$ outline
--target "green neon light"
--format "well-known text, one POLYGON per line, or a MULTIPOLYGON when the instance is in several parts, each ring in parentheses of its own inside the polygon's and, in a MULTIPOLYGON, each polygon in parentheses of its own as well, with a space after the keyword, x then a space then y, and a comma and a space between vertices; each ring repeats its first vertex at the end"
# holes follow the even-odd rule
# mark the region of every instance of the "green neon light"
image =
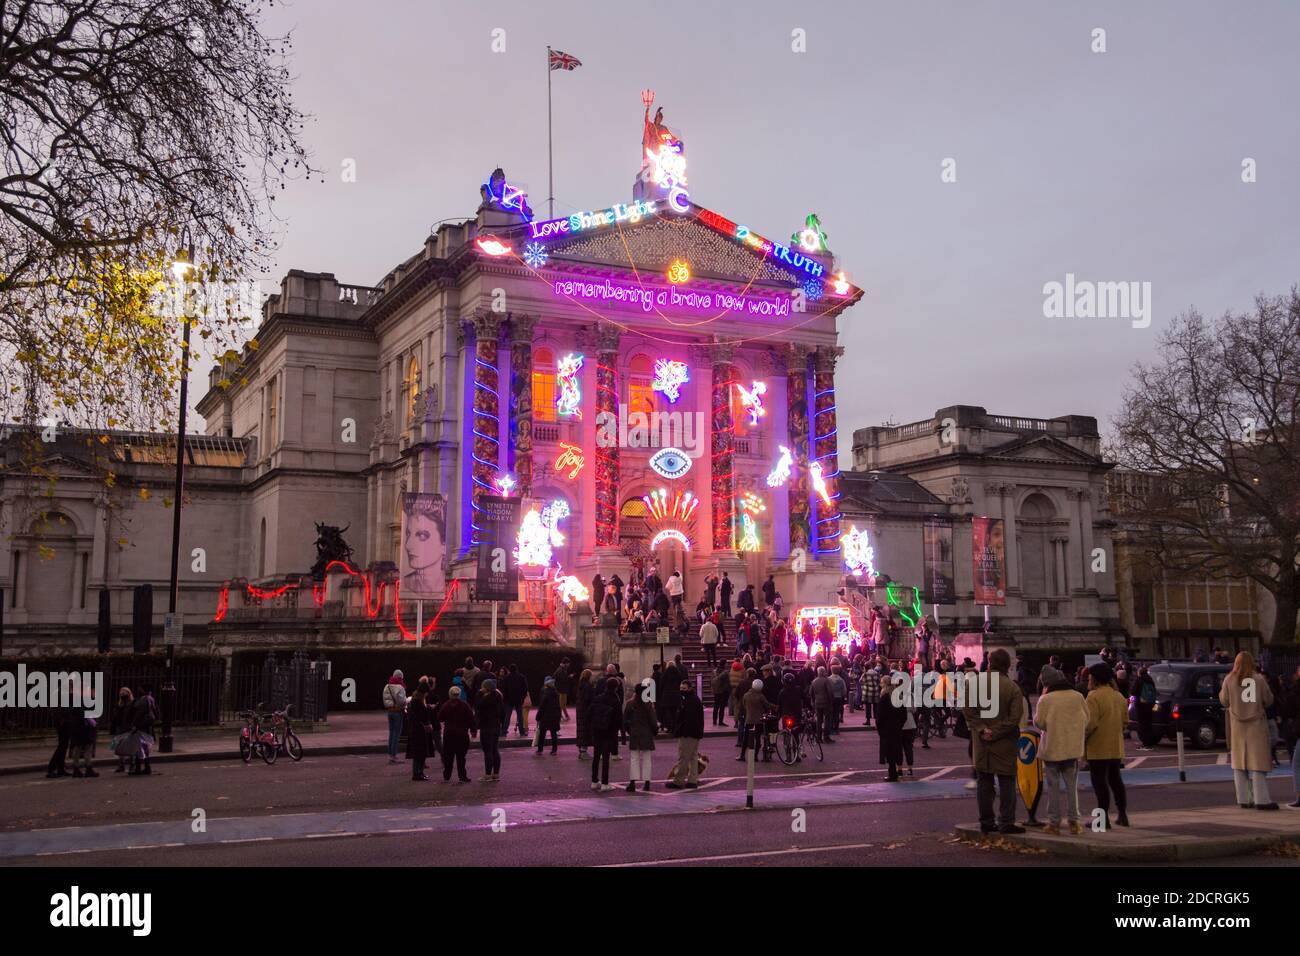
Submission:
POLYGON ((912 607, 910 616, 908 609, 904 608, 900 602, 898 593, 898 586, 891 582, 886 585, 888 603, 898 609, 901 617, 908 625, 914 628, 924 613, 918 587, 912 587, 912 607))

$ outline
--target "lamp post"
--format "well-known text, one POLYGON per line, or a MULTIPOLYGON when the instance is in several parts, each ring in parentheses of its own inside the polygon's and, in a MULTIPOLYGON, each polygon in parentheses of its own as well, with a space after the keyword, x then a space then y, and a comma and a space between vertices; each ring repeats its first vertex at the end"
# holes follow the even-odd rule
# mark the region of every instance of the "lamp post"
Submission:
MULTIPOLYGON (((181 322, 183 330, 175 479, 174 486, 172 539, 168 611, 175 628, 177 621, 179 594, 179 557, 185 457, 185 433, 187 417, 190 334, 190 321, 182 306, 181 322)), ((159 752, 169 754, 173 749, 173 723, 175 714, 176 692, 173 667, 175 644, 168 641, 166 655, 166 671, 160 697, 160 713, 162 724, 162 732, 159 742, 159 752)), ((181 247, 172 265, 173 274, 183 290, 179 301, 184 302, 183 287, 187 274, 194 268, 194 248, 188 226, 182 232, 181 247)))

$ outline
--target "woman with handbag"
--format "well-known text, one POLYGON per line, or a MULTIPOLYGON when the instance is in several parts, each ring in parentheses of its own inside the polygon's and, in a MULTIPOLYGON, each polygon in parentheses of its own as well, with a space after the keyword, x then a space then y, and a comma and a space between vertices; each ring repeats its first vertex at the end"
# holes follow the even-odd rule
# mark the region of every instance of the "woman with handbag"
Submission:
POLYGON ((118 699, 110 718, 110 748, 118 757, 118 764, 114 773, 124 773, 128 768, 128 757, 119 753, 118 748, 123 738, 131 732, 132 726, 131 716, 134 698, 129 687, 124 686, 119 689, 118 699))

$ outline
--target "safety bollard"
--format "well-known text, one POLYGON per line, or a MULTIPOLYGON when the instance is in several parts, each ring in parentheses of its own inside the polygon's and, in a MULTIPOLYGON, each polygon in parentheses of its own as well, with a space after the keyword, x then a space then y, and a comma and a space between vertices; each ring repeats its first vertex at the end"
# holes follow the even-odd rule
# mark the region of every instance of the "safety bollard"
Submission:
POLYGON ((1184 737, 1183 733, 1180 729, 1177 733, 1177 748, 1179 775, 1180 782, 1187 782, 1184 754, 1184 737))

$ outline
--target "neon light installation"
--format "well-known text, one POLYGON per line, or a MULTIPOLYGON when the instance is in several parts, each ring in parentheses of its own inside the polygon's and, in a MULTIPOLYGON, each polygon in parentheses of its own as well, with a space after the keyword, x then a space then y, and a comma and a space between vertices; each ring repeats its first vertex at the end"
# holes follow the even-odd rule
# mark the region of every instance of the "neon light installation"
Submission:
POLYGON ((784 446, 779 446, 781 454, 774 468, 767 476, 766 482, 769 487, 782 487, 791 478, 793 463, 793 456, 791 450, 784 446))
POLYGON ((558 547, 563 544, 563 537, 558 528, 559 521, 570 516, 571 510, 567 502, 563 500, 558 499, 542 508, 541 515, 542 523, 551 530, 551 537, 553 546, 558 547))
POLYGON ((864 573, 873 580, 877 575, 874 563, 874 550, 869 541, 868 530, 859 531, 854 525, 840 537, 844 562, 854 576, 861 577, 864 573))
POLYGON ((786 264, 811 276, 819 278, 825 275, 825 265, 799 252, 765 238, 751 231, 747 226, 739 225, 712 211, 703 208, 697 209, 696 216, 699 220, 717 231, 759 250, 786 264))
POLYGON ((685 550, 690 551, 691 547, 688 537, 680 530, 673 528, 669 528, 659 532, 651 539, 650 548, 653 550, 666 540, 672 540, 681 544, 685 550))
POLYGON ((675 259, 671 264, 666 274, 668 281, 675 284, 681 284, 687 282, 691 278, 691 274, 689 264, 679 259, 675 259))
POLYGON ((557 579, 554 584, 558 597, 571 608, 576 604, 585 602, 590 600, 591 596, 589 589, 575 576, 569 575, 557 579))
POLYGON ((578 446, 565 442, 560 442, 561 451, 555 460, 554 466, 558 473, 569 469, 567 478, 574 479, 585 465, 585 457, 582 451, 578 446))
POLYGON ((559 361, 556 373, 559 392, 556 398, 556 409, 560 416, 582 418, 581 407, 582 396, 579 375, 584 365, 584 356, 571 353, 559 361))
POLYGON ((518 564, 525 567, 549 567, 553 558, 553 548, 557 543, 562 545, 564 540, 556 528, 546 526, 537 508, 530 508, 522 520, 517 538, 517 548, 512 552, 518 564))
POLYGON ((712 291, 703 292, 670 286, 666 288, 657 288, 640 284, 620 282, 607 278, 601 281, 590 281, 566 279, 554 281, 551 286, 552 295, 557 297, 625 303, 649 313, 658 308, 677 308, 698 311, 731 311, 757 317, 788 317, 791 312, 791 297, 787 294, 768 296, 712 291))
MULTIPOLYGON (((661 200, 639 200, 629 203, 617 203, 602 210, 577 212, 567 217, 538 222, 529 223, 529 239, 547 241, 624 222, 634 224, 655 214, 661 200)), ((679 211, 687 211, 674 203, 669 203, 679 211)))
POLYGON ((747 389, 737 382, 736 387, 740 394, 742 406, 746 408, 750 415, 750 426, 757 426, 759 419, 766 414, 762 397, 766 394, 767 388, 766 383, 759 381, 754 381, 751 389, 747 389))
POLYGON ((516 480, 509 474, 504 474, 495 479, 495 483, 500 494, 504 497, 509 497, 517 484, 516 480))
POLYGON ((654 379, 652 387, 654 391, 661 392, 674 404, 680 397, 680 388, 689 381, 689 370, 686 363, 676 360, 657 359, 654 366, 654 379))
POLYGON ((816 278, 811 277, 804 280, 802 287, 804 294, 808 301, 816 302, 821 300, 824 296, 824 291, 823 282, 816 278))
POLYGON ((845 276, 844 272, 841 271, 835 275, 832 285, 837 295, 847 295, 850 289, 850 284, 845 276))
POLYGON ((809 472, 814 490, 827 505, 831 505, 832 502, 820 462, 814 462, 809 465, 809 472))
POLYGON ((673 447, 667 447, 661 449, 653 454, 648 461, 649 466, 662 477, 672 480, 682 477, 689 471, 692 465, 692 460, 683 450, 673 447))
POLYGON ((816 642, 816 634, 822 623, 827 625, 831 633, 831 652, 846 653, 853 641, 859 639, 859 632, 852 626, 851 611, 845 606, 818 606, 801 608, 796 615, 795 642, 796 649, 802 648, 805 657, 809 657, 821 652, 822 646, 816 642), (812 642, 805 642, 802 638, 805 622, 809 623, 812 636, 812 642))
POLYGON ((493 236, 476 238, 475 242, 479 249, 488 255, 495 257, 499 257, 509 254, 513 251, 512 247, 493 236))
POLYGON ((482 192, 485 200, 491 201, 503 209, 517 213, 527 222, 532 219, 533 213, 527 202, 527 195, 522 189, 506 182, 499 168, 482 187, 482 192))
POLYGON ((915 627, 918 622, 924 614, 919 588, 911 587, 911 605, 910 609, 903 606, 900 586, 890 581, 886 586, 886 594, 888 603, 899 610, 900 615, 908 626, 915 627))
POLYGON ((762 498, 753 492, 744 491, 738 501, 738 505, 742 511, 755 515, 766 512, 766 506, 762 498))
POLYGON ((545 266, 549 258, 549 255, 544 246, 540 243, 534 241, 526 244, 523 256, 524 261, 530 268, 539 269, 545 266))
POLYGON ((694 497, 690 491, 678 492, 670 508, 666 489, 661 488, 643 497, 653 520, 658 521, 674 519, 686 522, 692 520, 700 500, 694 497))

